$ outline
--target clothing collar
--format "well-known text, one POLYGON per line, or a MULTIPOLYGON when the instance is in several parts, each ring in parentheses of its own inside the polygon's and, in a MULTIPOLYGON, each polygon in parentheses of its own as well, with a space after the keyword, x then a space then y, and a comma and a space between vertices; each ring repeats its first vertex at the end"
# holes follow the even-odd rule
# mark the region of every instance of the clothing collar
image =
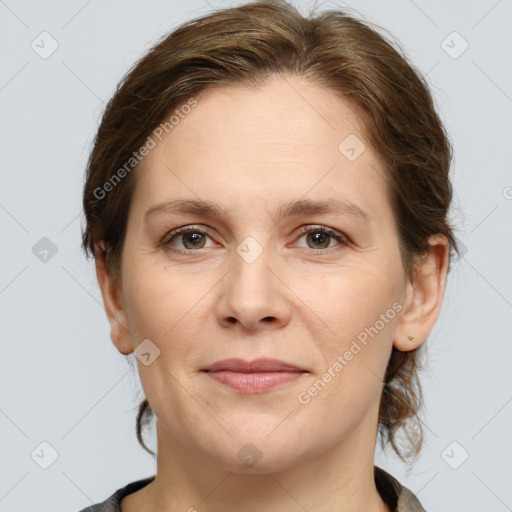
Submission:
POLYGON ((374 466, 374 471, 376 486, 379 493, 392 512, 426 512, 416 496, 406 487, 399 482, 396 478, 378 466, 374 466))
MULTIPOLYGON (((415 495, 406 487, 401 484, 397 479, 384 470, 377 466, 374 466, 374 474, 376 486, 379 493, 384 501, 388 506, 391 512, 426 512, 415 495)), ((103 502, 84 509, 80 512, 121 512, 121 502, 124 497, 139 490, 147 485, 154 480, 156 475, 132 482, 119 489, 103 502)))

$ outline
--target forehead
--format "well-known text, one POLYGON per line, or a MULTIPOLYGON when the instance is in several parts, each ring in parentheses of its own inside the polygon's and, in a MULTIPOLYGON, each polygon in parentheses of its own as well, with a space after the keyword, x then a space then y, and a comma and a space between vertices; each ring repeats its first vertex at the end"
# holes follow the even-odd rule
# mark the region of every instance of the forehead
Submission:
POLYGON ((361 120, 355 107, 328 89, 291 77, 271 79, 256 88, 225 86, 208 89, 196 98, 197 105, 180 116, 179 121, 169 131, 142 162, 137 172, 136 200, 138 208, 149 207, 171 196, 201 199, 227 203, 238 202, 248 208, 260 201, 270 202, 274 199, 285 202, 301 198, 318 199, 339 195, 360 205, 366 211, 371 210, 377 195, 387 195, 383 172, 375 154, 370 150, 361 120))
POLYGON ((252 156, 259 154, 263 148, 267 150, 263 156, 267 157, 271 154, 278 157, 284 154, 305 158, 321 149, 328 154, 338 154, 338 143, 345 134, 356 133, 361 139, 365 138, 362 121, 354 105, 328 89, 304 80, 289 76, 269 79, 258 87, 245 87, 234 85, 216 86, 203 91, 197 99, 198 105, 172 131, 176 137, 193 138, 197 150, 206 150, 214 146, 233 151, 238 150, 252 156))

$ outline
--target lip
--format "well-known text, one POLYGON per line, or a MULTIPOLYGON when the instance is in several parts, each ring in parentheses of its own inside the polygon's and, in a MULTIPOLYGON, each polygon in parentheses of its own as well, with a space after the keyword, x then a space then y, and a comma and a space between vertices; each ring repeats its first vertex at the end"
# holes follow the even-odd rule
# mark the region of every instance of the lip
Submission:
POLYGON ((251 361, 235 358, 231 358, 218 361, 202 370, 212 372, 225 371, 249 373, 278 372, 305 372, 305 370, 286 362, 280 360, 267 358, 261 358, 251 361))
POLYGON ((233 358, 219 361, 202 370, 211 378, 217 382, 243 393, 261 393, 296 380, 308 372, 306 370, 280 360, 264 358, 248 361, 233 358))

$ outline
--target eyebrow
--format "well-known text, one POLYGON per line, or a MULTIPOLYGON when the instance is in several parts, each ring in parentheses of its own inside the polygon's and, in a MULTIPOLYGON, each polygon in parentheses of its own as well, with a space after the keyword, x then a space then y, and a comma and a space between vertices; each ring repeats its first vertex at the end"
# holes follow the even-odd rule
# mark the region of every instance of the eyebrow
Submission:
MULTIPOLYGON (((356 204, 350 201, 343 199, 331 199, 316 201, 307 199, 303 200, 291 201, 282 205, 276 212, 275 216, 279 222, 286 217, 308 214, 335 214, 346 215, 368 221, 370 220, 370 216, 356 204)), ((229 212, 215 202, 197 199, 169 199, 152 206, 144 213, 144 221, 157 212, 165 213, 192 214, 213 217, 227 217, 229 212)))

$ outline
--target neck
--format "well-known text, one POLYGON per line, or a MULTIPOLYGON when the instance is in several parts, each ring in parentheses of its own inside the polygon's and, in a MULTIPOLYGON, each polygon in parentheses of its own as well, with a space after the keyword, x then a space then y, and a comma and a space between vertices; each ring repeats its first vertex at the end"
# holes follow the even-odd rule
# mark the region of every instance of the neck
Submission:
POLYGON ((147 512, 151 511, 168 512, 182 511, 195 512, 209 512, 219 510, 226 512, 280 512, 284 510, 314 510, 318 512, 358 512, 362 510, 369 512, 390 512, 376 489, 374 477, 374 460, 376 428, 368 429, 363 428, 365 422, 361 423, 341 442, 317 456, 305 456, 285 470, 249 474, 219 469, 218 463, 195 453, 173 438, 168 430, 157 420, 158 460, 155 480, 138 492, 123 499, 122 512, 147 512))

